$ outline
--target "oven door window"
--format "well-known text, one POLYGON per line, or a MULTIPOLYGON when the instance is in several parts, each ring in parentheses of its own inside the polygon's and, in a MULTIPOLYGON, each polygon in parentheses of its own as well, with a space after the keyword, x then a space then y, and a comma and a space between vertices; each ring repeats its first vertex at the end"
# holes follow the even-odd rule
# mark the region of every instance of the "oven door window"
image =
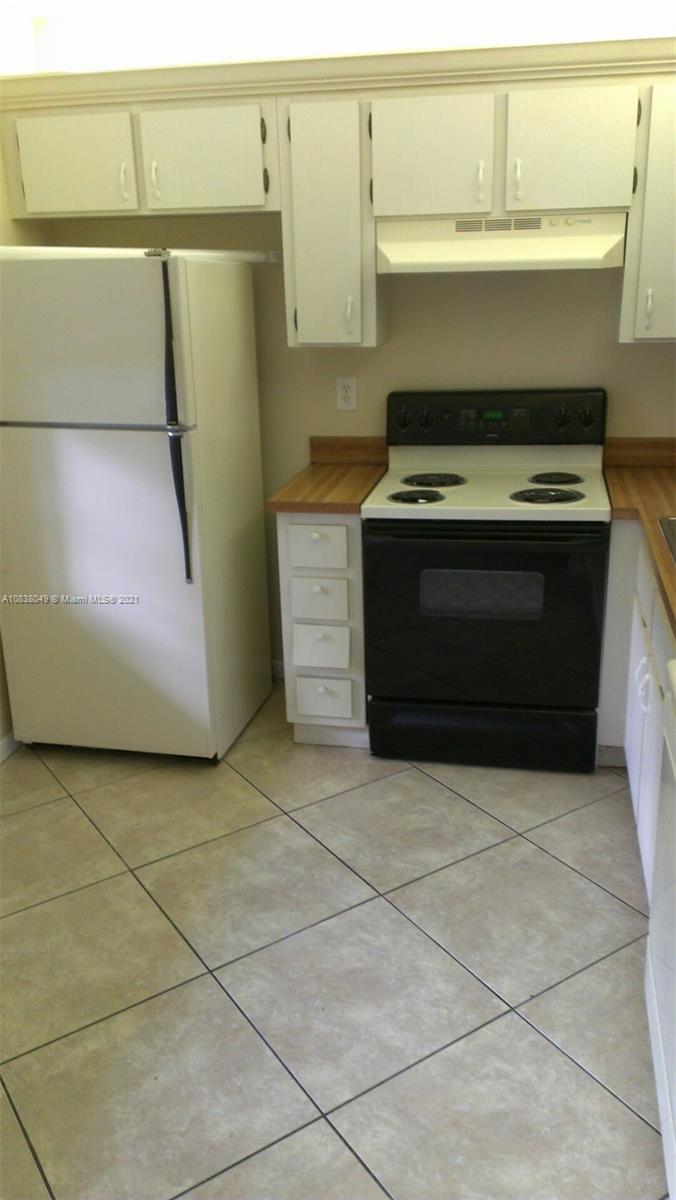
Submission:
POLYGON ((544 602, 544 574, 533 571, 438 569, 423 569, 420 575, 419 600, 421 614, 425 617, 488 620, 503 620, 536 621, 542 618, 544 602))

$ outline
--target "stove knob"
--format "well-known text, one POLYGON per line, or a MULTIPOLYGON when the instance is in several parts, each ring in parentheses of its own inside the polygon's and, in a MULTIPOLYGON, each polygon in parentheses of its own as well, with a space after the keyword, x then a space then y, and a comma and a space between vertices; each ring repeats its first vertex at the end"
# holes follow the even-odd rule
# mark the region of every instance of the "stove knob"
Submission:
POLYGON ((554 423, 560 428, 564 428, 570 423, 572 415, 570 410, 563 404, 554 414, 554 423))
POLYGON ((593 425, 596 420, 596 414, 594 410, 587 406, 585 406, 579 410, 577 415, 579 423, 584 427, 587 428, 593 425))
POLYGON ((419 424, 424 428, 430 428, 434 422, 434 415, 432 411, 428 409, 424 409, 419 411, 417 415, 419 424))
POLYGON ((410 412, 406 409, 402 408, 396 417, 398 428, 405 429, 409 428, 412 422, 412 417, 410 412))

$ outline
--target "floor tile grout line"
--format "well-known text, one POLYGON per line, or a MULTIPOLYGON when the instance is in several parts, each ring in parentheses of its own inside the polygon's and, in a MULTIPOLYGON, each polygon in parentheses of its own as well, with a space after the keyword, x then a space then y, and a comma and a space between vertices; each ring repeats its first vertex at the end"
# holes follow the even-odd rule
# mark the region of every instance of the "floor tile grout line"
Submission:
POLYGON ((523 1000, 512 1006, 515 1011, 519 1011, 530 1003, 587 971, 648 937, 648 931, 646 930, 629 941, 611 950, 588 964, 574 971, 523 1000))
POLYGON ((141 870, 172 858, 178 857, 191 851, 224 839, 233 835, 279 819, 280 813, 276 812, 271 815, 237 828, 229 830, 224 833, 217 834, 200 842, 171 851, 154 859, 130 866, 131 871, 141 870))
POLYGON ((328 1108, 323 1114, 325 1118, 329 1119, 338 1112, 366 1096, 444 1052, 510 1014, 513 1010, 509 1009, 504 1012, 499 1013, 466 1031, 444 1044, 435 1048, 414 1061, 400 1068, 384 1078, 372 1084, 345 1100, 328 1108))
POLYGON ((469 974, 508 1009, 512 1008, 511 1003, 491 985, 485 982, 476 972, 425 929, 408 914, 397 906, 386 894, 380 897, 422 933, 433 943, 469 974))
POLYGON ((331 1122, 330 1118, 324 1115, 324 1121, 366 1171, 383 1193, 390 1200, 395 1200, 395 1198, 382 1181, 377 1176, 374 1171, 360 1155, 348 1140, 344 1134, 331 1122))
POLYGON ((438 783, 448 791, 464 800, 483 813, 504 825, 515 833, 522 835, 532 829, 538 828, 560 818, 571 814, 598 802, 599 801, 626 789, 626 785, 594 798, 574 808, 533 826, 529 826, 526 830, 521 830, 511 825, 505 820, 489 810, 484 808, 476 801, 465 795, 456 789, 438 779, 423 767, 412 764, 422 774, 433 781, 438 783))
POLYGON ((0 813, 0 822, 4 821, 12 817, 18 816, 33 811, 38 808, 46 806, 60 800, 69 799, 68 794, 64 791, 63 795, 51 798, 48 800, 38 801, 34 804, 30 804, 12 811, 0 813))
POLYGON ((382 898, 378 892, 354 904, 323 917, 307 925, 291 931, 273 940, 208 969, 214 972, 222 970, 277 945, 319 926, 382 898))
POLYGON ((610 798, 619 796, 621 792, 628 791, 628 786, 624 785, 592 800, 586 802, 572 809, 557 815, 520 831, 522 835, 529 833, 548 825, 564 819, 582 811, 610 798))
POLYGON ((569 1052, 560 1046, 538 1026, 518 1009, 513 1009, 515 1015, 542 1037, 546 1041, 599 1086, 612 1096, 650 1129, 661 1138, 661 1132, 656 1127, 609 1086, 595 1075, 569 1052))
POLYGON ((552 851, 540 845, 536 842, 525 835, 520 835, 523 840, 538 849, 543 851, 556 861, 567 867, 579 876, 589 882, 645 919, 649 920, 649 915, 627 901, 596 880, 557 855, 552 851))
POLYGON ((496 842, 492 842, 475 850, 461 857, 431 869, 423 874, 397 884, 385 889, 377 894, 384 898, 415 883, 421 882, 432 876, 461 864, 472 858, 476 857, 488 850, 496 848, 517 839, 520 835, 511 831, 507 836, 496 842))
POLYGON ((69 890, 49 897, 4 914, 0 918, 0 923, 8 918, 13 917, 76 893, 120 877, 129 873, 129 868, 125 868, 112 874, 79 886, 69 890))
POLYGON ((170 993, 198 979, 203 978, 210 973, 207 968, 201 972, 178 982, 113 1011, 105 1014, 73 1029, 68 1030, 47 1041, 20 1052, 0 1061, 0 1069, 28 1056, 111 1019, 133 1010, 150 1001, 170 993))
POLYGON ((0 1077, 0 1084, 5 1094, 23 1137, 48 1193, 50 1200, 55 1200, 55 1196, 46 1173, 44 1169, 15 1103, 8 1086, 1 1074, 0 1077))
POLYGON ((225 1175, 235 1168, 248 1162, 292 1137, 323 1121, 323 1115, 318 1114, 309 1121, 246 1155, 236 1160, 207 1177, 189 1185, 178 1193, 173 1194, 168 1200, 180 1200, 184 1197, 191 1194, 196 1189, 225 1175))
POLYGON ((245 1010, 228 990, 224 983, 212 972, 209 973, 225 995, 237 1009, 268 1049, 315 1108, 320 1116, 324 1115, 323 1109, 308 1089, 300 1080, 245 1010))
MULTIPOLYGON (((140 775, 172 765, 179 756, 175 755, 166 755, 167 762, 133 771, 128 775, 121 776, 103 783, 93 784, 87 787, 77 789, 75 794, 80 794, 127 781, 140 775)), ((61 780, 55 771, 31 745, 31 749, 38 760, 53 776, 64 790, 74 799, 74 796, 68 785, 61 780)), ((100 748, 72 747, 75 752, 79 750, 85 753, 89 752, 93 749, 101 749, 105 752, 116 753, 114 749, 100 748)))
MULTIPOLYGON (((402 775, 404 771, 400 768, 386 775, 378 775, 376 779, 367 779, 365 784, 354 784, 350 787, 343 787, 340 792, 332 792, 327 796, 320 796, 315 800, 307 800, 307 804, 299 804, 292 809, 283 809, 281 803, 268 793, 263 791, 262 787, 253 783, 243 771, 225 758, 225 762, 248 784, 253 787, 272 804, 275 804, 288 818, 294 812, 299 812, 303 809, 311 809, 313 804, 322 804, 323 800, 333 800, 338 796, 347 796, 347 792, 358 792, 360 787, 366 787, 370 784, 378 784, 386 779, 394 779, 394 775, 402 775)), ((346 750, 360 749, 353 746, 333 746, 333 749, 346 750)), ((305 743, 294 743, 294 745, 304 745, 305 743)), ((397 762, 403 762, 397 757, 397 762)), ((316 744, 306 743, 312 745, 316 744)))

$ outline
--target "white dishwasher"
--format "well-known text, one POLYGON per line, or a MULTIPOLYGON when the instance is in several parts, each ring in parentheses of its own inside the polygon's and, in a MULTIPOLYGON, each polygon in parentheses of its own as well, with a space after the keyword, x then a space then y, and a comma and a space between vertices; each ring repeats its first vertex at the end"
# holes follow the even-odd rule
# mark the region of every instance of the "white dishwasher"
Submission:
POLYGON ((646 998, 670 1200, 676 1200, 676 867, 676 659, 672 659, 667 666, 667 690, 663 706, 663 748, 653 876, 652 881, 648 945, 646 961, 646 998))

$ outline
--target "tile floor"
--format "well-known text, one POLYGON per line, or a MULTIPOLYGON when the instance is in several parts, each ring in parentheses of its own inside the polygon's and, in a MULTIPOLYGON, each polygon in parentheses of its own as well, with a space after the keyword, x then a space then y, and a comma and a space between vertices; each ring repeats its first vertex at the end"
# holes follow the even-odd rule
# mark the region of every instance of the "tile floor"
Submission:
POLYGON ((278 689, 219 766, 138 755, 38 747, 20 749, 0 767, 0 942, 2 969, 0 1056, 0 1198, 15 1200, 377 1200, 660 1200, 666 1193, 643 998, 646 908, 626 780, 612 768, 580 777, 372 759, 366 751, 293 744, 278 689))

